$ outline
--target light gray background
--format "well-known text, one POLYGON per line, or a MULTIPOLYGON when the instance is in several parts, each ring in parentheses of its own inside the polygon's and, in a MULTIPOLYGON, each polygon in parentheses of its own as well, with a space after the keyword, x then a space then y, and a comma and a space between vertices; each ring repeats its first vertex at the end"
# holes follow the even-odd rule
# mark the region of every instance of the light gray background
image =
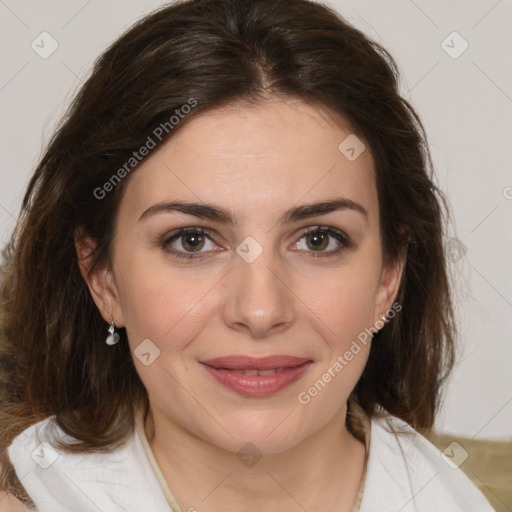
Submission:
MULTIPOLYGON (((429 136, 439 183, 451 201, 455 224, 446 239, 457 238, 467 251, 461 258, 452 257, 457 286, 458 316, 461 333, 461 352, 437 426, 450 433, 480 438, 510 437, 512 433, 512 324, 511 227, 512 197, 511 150, 512 73, 511 0, 357 0, 330 0, 330 4, 350 21, 386 47, 395 58, 402 72, 402 91, 422 117, 429 136), (458 52, 463 42, 458 36, 447 38, 455 30, 470 46, 457 58, 450 57, 442 47, 451 46, 451 52, 458 52)), ((1 117, 0 232, 2 245, 6 242, 15 222, 25 186, 58 119, 101 51, 137 19, 164 2, 157 0, 68 0, 0 0, 0 101, 1 117), (30 46, 44 30, 58 42, 58 48, 48 59, 42 59, 30 46)))

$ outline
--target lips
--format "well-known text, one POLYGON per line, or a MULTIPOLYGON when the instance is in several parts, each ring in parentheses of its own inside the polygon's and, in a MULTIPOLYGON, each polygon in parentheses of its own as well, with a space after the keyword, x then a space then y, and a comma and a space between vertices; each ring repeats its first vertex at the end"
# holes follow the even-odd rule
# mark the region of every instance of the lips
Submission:
POLYGON ((289 386, 302 377, 312 363, 310 359, 288 356, 270 356, 259 358, 235 355, 206 360, 200 362, 208 372, 215 380, 236 393, 247 396, 261 397, 273 394, 289 386))

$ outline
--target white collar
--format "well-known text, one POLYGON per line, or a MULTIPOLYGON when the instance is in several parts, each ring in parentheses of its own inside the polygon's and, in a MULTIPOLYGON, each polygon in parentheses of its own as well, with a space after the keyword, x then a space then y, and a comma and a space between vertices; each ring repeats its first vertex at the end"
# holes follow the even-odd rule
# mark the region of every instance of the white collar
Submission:
MULTIPOLYGON (((177 504, 175 511, 170 506, 137 430, 120 448, 105 453, 71 454, 58 449, 55 441, 56 437, 72 440, 55 425, 52 416, 30 427, 17 436, 8 448, 9 457, 21 482, 36 505, 38 512, 68 512, 73 509, 82 512, 147 512, 179 512, 177 504)), ((370 447, 366 471, 365 488, 359 512, 427 512, 443 510, 470 512, 484 512, 493 510, 480 492, 459 469, 452 469, 441 457, 440 452, 423 437, 398 418, 388 415, 371 419, 370 447)))

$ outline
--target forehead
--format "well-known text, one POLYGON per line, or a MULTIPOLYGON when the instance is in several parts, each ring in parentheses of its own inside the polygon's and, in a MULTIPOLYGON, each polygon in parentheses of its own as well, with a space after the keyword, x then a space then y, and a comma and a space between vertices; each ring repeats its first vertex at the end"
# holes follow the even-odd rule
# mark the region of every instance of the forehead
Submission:
POLYGON ((377 200, 372 157, 367 147, 356 159, 347 158, 344 141, 349 140, 361 145, 355 148, 361 150, 363 142, 355 137, 348 125, 325 110, 296 100, 272 100, 258 105, 236 104, 202 113, 191 119, 141 164, 131 177, 122 202, 129 202, 131 212, 140 212, 153 204, 174 199, 213 202, 229 207, 241 220, 246 215, 272 213, 280 204, 284 206, 300 202, 310 202, 336 196, 344 196, 364 204, 370 214, 377 200))

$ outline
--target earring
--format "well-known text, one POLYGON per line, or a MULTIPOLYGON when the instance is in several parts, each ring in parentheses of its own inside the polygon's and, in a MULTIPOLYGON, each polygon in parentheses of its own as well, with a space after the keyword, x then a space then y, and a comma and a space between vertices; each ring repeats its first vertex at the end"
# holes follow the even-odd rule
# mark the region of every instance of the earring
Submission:
POLYGON ((119 342, 120 338, 119 334, 116 332, 112 315, 111 316, 111 324, 108 329, 109 334, 106 339, 106 344, 112 346, 110 345, 114 345, 119 342))
POLYGON ((387 319, 387 315, 384 314, 380 316, 381 320, 385 322, 387 319))

